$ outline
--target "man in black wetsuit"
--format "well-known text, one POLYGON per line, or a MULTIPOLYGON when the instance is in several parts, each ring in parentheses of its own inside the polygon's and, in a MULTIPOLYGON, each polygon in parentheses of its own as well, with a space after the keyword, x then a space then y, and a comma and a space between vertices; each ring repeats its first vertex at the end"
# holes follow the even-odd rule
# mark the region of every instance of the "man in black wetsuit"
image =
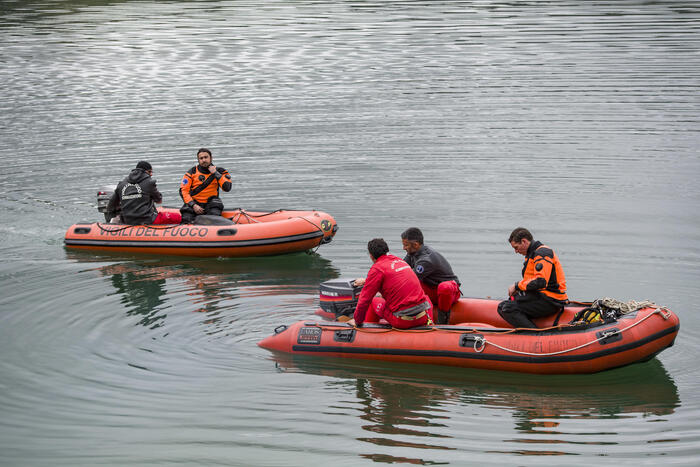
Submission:
POLYGON ((454 273, 449 263, 440 253, 428 246, 423 244, 424 239, 421 230, 412 226, 401 234, 403 248, 407 254, 404 259, 413 269, 419 279, 424 290, 437 309, 436 324, 449 324, 450 308, 457 302, 461 295, 459 279, 454 273))

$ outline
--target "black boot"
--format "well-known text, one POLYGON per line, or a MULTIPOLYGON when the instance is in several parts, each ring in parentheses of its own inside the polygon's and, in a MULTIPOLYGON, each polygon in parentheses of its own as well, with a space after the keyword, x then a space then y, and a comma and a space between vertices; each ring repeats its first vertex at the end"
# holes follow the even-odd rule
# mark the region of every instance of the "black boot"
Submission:
POLYGON ((437 320, 436 324, 449 324, 450 315, 450 311, 443 311, 438 309, 437 312, 437 320))

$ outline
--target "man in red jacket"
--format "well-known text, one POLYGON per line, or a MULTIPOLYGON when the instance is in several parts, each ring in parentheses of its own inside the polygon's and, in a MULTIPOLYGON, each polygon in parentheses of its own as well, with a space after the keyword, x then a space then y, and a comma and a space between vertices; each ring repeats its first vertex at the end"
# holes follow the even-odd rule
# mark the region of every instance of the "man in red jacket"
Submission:
POLYGON ((432 325, 432 304, 423 290, 418 278, 410 266, 403 260, 393 255, 388 254, 389 248, 384 239, 374 239, 368 242, 368 251, 373 264, 368 273, 366 279, 359 279, 355 281, 355 285, 364 285, 358 300, 353 319, 349 320, 348 324, 360 327, 365 322, 377 322, 381 317, 394 327, 400 329, 406 329, 427 324, 432 325), (377 292, 381 293, 381 297, 375 297, 377 292))

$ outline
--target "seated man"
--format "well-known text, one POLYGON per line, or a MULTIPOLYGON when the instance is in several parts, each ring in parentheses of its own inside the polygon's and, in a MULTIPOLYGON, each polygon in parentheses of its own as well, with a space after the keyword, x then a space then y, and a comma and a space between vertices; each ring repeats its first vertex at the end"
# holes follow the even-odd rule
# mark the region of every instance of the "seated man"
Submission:
POLYGON ((162 203, 162 196, 156 185, 156 180, 151 177, 153 172, 151 164, 146 161, 140 161, 127 177, 118 184, 108 203, 106 210, 106 217, 109 223, 121 210, 121 221, 125 224, 135 225, 152 224, 168 224, 180 222, 180 216, 157 211, 155 203, 162 203))
POLYGON ((565 277, 562 266, 552 249, 538 241, 533 241, 533 236, 527 229, 520 227, 514 230, 509 237, 509 241, 516 253, 525 256, 524 267, 522 271, 523 279, 511 285, 508 290, 509 299, 498 304, 498 313, 503 319, 516 328, 537 328, 530 318, 549 316, 556 313, 568 302, 565 277))
POLYGON ((232 186, 230 174, 224 168, 213 166, 211 151, 205 148, 200 148, 197 153, 198 165, 193 167, 184 175, 180 189, 180 195, 185 203, 180 210, 182 215, 182 224, 192 224, 196 216, 204 214, 220 216, 225 207, 219 196, 219 188, 226 192, 230 191, 232 186))
POLYGON ((423 243, 424 239, 422 232, 418 228, 412 227, 401 233, 403 248, 407 254, 404 259, 413 269, 418 277, 425 292, 431 300, 433 306, 437 306, 437 315, 436 324, 448 324, 451 308, 460 298, 460 283, 447 260, 438 252, 423 243))
POLYGON ((364 285, 359 297, 354 313, 354 317, 348 323, 359 327, 365 322, 377 322, 381 317, 395 328, 406 329, 427 324, 432 324, 432 307, 430 301, 423 291, 419 281, 415 274, 408 264, 396 256, 388 254, 389 248, 384 239, 374 239, 368 242, 368 252, 373 264, 368 273, 366 279, 356 279, 355 285, 364 285), (377 292, 381 292, 381 297, 375 297, 377 292))

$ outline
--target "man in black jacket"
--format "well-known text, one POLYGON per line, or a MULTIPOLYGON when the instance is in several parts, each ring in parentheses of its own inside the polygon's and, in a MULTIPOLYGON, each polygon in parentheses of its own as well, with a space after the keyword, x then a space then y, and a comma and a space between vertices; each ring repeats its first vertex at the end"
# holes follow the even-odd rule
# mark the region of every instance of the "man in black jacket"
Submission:
POLYGON ((411 227, 401 234, 403 248, 407 254, 404 259, 412 268, 418 277, 425 292, 431 300, 437 310, 435 324, 449 324, 450 309, 459 299, 461 295, 459 279, 454 273, 449 263, 439 252, 424 244, 423 233, 417 227, 411 227))
POLYGON ((159 214, 154 203, 162 203, 162 196, 156 186, 156 180, 151 177, 153 172, 151 164, 145 161, 140 161, 127 177, 118 184, 108 204, 106 211, 109 221, 121 211, 121 219, 124 224, 135 225, 173 223, 165 213, 159 214))

